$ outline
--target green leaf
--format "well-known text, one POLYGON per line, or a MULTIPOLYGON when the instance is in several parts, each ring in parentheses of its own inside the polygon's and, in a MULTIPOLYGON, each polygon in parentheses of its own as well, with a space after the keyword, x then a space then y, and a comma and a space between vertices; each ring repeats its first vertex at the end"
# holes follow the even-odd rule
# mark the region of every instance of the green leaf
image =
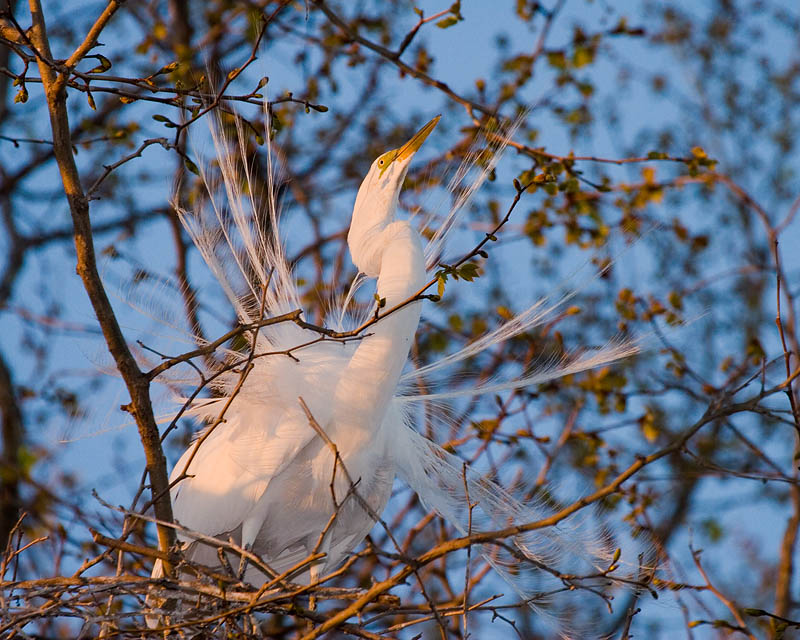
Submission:
POLYGON ((17 458, 20 472, 24 475, 28 475, 30 471, 39 458, 35 451, 23 445, 19 449, 17 453, 17 458))
POLYGON ((708 156, 703 148, 699 146, 694 146, 691 150, 692 155, 696 158, 705 158, 708 156))
POLYGON ((575 178, 570 178, 564 182, 562 186, 562 191, 569 193, 577 193, 579 190, 579 181, 575 178))
POLYGON ((471 282, 480 275, 478 265, 474 263, 467 263, 459 268, 458 275, 466 281, 471 282))
POLYGON ((576 86, 583 96, 588 98, 593 95, 595 90, 593 85, 588 82, 577 82, 576 86))
POLYGON ((96 58, 100 63, 99 65, 88 71, 88 73, 100 73, 104 72, 108 70, 112 67, 112 63, 104 56, 100 54, 94 54, 89 56, 85 56, 88 58, 96 58))
POLYGON ((169 73, 173 71, 178 68, 180 63, 178 61, 174 61, 164 66, 160 69, 153 75, 159 75, 169 73))
POLYGON ((583 67, 594 61, 595 53, 593 49, 589 47, 581 47, 576 47, 573 57, 573 65, 577 68, 583 67))
POLYGON ((566 58, 563 51, 552 51, 547 53, 547 59, 549 64, 553 67, 559 69, 564 69, 566 66, 566 58))
POLYGON ((164 126, 168 128, 177 128, 178 125, 165 116, 158 114, 152 116, 153 120, 164 123, 164 126))
POLYGON ((440 275, 437 281, 437 293, 440 298, 444 295, 445 289, 446 276, 440 275))
POLYGON ((200 172, 196 164, 188 158, 184 158, 184 164, 187 169, 196 175, 200 176, 200 172))
POLYGON ((436 26, 442 29, 448 28, 458 23, 459 19, 454 15, 450 15, 437 22, 436 26))

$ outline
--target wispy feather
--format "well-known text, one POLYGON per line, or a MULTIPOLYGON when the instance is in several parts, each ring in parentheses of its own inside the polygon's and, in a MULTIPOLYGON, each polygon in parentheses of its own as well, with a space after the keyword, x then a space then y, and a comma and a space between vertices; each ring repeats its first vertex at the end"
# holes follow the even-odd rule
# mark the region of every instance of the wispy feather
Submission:
MULTIPOLYGON (((615 362, 639 352, 636 341, 619 338, 598 349, 537 363, 515 378, 499 377, 454 388, 443 374, 451 367, 548 322, 585 286, 599 277, 596 273, 579 286, 544 298, 461 349, 425 366, 407 372, 401 380, 405 392, 395 394, 379 432, 388 439, 397 473, 418 495, 424 505, 440 514, 460 535, 534 522, 553 512, 544 500, 521 501, 416 431, 414 403, 442 404, 466 396, 500 393, 615 362), (413 382, 427 379, 435 390, 418 392, 413 382)), ((258 514, 268 484, 312 446, 314 435, 297 407, 296 398, 302 394, 321 425, 331 416, 331 380, 337 380, 355 352, 355 344, 320 343, 304 350, 298 362, 283 356, 254 358, 252 371, 227 412, 225 428, 216 430, 200 450, 194 464, 211 464, 221 447, 231 453, 216 473, 213 495, 176 491, 175 498, 185 526, 200 528, 207 525, 199 517, 211 510, 219 521, 216 533, 247 539, 248 515, 242 525, 242 508, 226 497, 237 491, 248 494, 247 514, 258 514)), ((200 174, 209 196, 191 213, 175 205, 185 227, 243 323, 254 322, 262 311, 267 318, 299 307, 301 297, 280 240, 275 165, 267 143, 265 193, 257 199, 245 130, 235 118, 235 135, 229 140, 219 120, 212 121, 211 133, 219 175, 214 175, 201 163, 200 174)), ((540 578, 555 579, 554 593, 565 590, 557 567, 596 569, 608 559, 605 537, 573 522, 516 535, 485 547, 485 558, 532 607, 545 605, 540 578)), ((488 137, 488 148, 469 152, 448 185, 449 208, 424 250, 427 269, 434 268, 467 205, 497 164, 510 138, 520 121, 488 137)), ((283 323, 261 329, 255 352, 286 351, 318 335, 293 324, 283 323)), ((239 374, 231 372, 217 386, 221 398, 196 402, 192 413, 203 420, 213 421, 232 393, 239 374)), ((373 522, 369 517, 329 549, 325 568, 332 569, 362 538, 373 522)), ((338 328, 347 324, 348 309, 363 278, 358 276, 339 305, 328 312, 329 321, 338 328)), ((296 558, 298 550, 292 546, 270 559, 279 566, 296 558)))

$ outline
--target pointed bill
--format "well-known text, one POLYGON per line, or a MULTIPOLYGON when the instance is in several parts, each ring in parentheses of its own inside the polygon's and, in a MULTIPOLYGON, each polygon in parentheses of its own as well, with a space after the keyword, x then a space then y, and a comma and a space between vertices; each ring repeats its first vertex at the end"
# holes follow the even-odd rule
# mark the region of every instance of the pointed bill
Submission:
POLYGON ((438 115, 430 121, 419 130, 410 140, 397 150, 397 154, 394 161, 401 161, 408 159, 416 153, 422 145, 425 140, 436 126, 442 115, 438 115))

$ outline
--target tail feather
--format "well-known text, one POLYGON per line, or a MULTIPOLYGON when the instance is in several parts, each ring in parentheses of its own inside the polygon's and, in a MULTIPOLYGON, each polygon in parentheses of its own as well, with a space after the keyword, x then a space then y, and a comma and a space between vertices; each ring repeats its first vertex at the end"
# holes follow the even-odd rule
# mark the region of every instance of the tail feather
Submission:
MULTIPOLYGON (((403 480, 416 491, 424 505, 438 513, 455 527, 461 535, 468 535, 471 521, 472 532, 500 529, 517 524, 537 521, 550 515, 551 510, 542 499, 534 499, 523 504, 502 487, 486 478, 458 458, 407 426, 402 445, 397 446, 407 458, 398 467, 398 472, 403 480), (470 503, 477 505, 470 516, 470 503)), ((534 532, 521 534, 513 539, 514 546, 527 558, 543 565, 562 564, 571 558, 582 558, 591 566, 603 547, 592 535, 571 529, 568 533, 556 526, 534 532)))
MULTIPOLYGON (((577 515, 564 523, 523 533, 495 543, 482 545, 482 556, 521 599, 539 614, 543 620, 563 637, 591 637, 590 629, 583 627, 592 623, 575 612, 565 613, 564 604, 556 596, 580 588, 590 588, 597 594, 606 592, 614 577, 629 581, 635 577, 616 573, 610 578, 603 574, 615 557, 608 536, 592 526, 588 518, 577 515)), ((498 530, 511 526, 538 521, 552 514, 554 509, 542 499, 528 500, 523 504, 504 489, 469 467, 461 459, 420 435, 410 427, 406 427, 397 449, 402 450, 404 458, 397 468, 400 476, 417 494, 425 507, 435 511, 453 526, 460 535, 498 530)))

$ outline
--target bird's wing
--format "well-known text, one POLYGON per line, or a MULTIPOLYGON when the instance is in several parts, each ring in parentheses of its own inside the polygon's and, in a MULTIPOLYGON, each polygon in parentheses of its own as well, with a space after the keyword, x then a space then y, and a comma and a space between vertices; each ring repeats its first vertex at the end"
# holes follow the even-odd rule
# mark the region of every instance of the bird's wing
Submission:
MULTIPOLYGON (((172 493, 175 518, 185 527, 209 535, 217 535, 232 531, 244 522, 268 486, 272 478, 279 474, 315 435, 299 408, 280 411, 268 417, 269 407, 251 408, 249 412, 235 411, 233 406, 225 423, 219 425, 199 446, 186 472, 188 476, 176 485, 172 493), (246 415, 259 409, 263 412, 258 416, 246 415)), ((183 455, 174 468, 171 479, 173 481, 182 474, 195 448, 193 444, 183 455)))
POLYGON ((277 196, 280 174, 267 139, 266 146, 264 183, 255 176, 248 144, 248 136, 239 117, 234 118, 236 137, 227 135, 216 111, 214 117, 207 119, 213 143, 215 162, 204 162, 199 150, 195 150, 201 160, 196 165, 207 190, 207 198, 200 200, 195 211, 188 212, 177 201, 173 203, 182 223, 243 322, 252 322, 261 317, 274 316, 300 308, 297 287, 278 234, 279 204, 277 196), (218 167, 218 172, 211 172, 212 165, 218 167))
MULTIPOLYGON (((320 345, 297 354, 299 363, 285 356, 271 356, 254 360, 255 365, 236 396, 224 412, 228 397, 199 403, 190 413, 212 425, 222 416, 224 420, 202 441, 187 471, 191 477, 183 479, 173 491, 175 517, 186 527, 211 535, 229 532, 243 523, 273 478, 284 470, 298 454, 316 435, 299 403, 298 396, 302 396, 317 422, 322 425, 328 424, 333 410, 331 382, 340 373, 349 356, 349 350, 339 345, 320 345)), ((192 455, 194 444, 184 454, 173 470, 172 479, 179 477, 192 455)))
MULTIPOLYGON (((552 323, 567 308, 567 304, 579 294, 601 279, 613 262, 601 269, 585 273, 594 268, 592 261, 587 261, 563 281, 560 286, 499 326, 453 353, 421 367, 407 370, 401 379, 402 384, 413 385, 413 381, 425 379, 427 388, 436 387, 435 374, 483 353, 517 336, 552 323)), ((462 389, 436 391, 422 395, 411 392, 402 396, 405 402, 430 401, 489 394, 539 384, 608 364, 639 354, 646 337, 635 339, 619 337, 597 349, 576 353, 568 353, 563 357, 536 363, 521 375, 510 379, 496 379, 468 384, 462 389)))
MULTIPOLYGON (((466 386, 456 389, 437 390, 436 382, 426 382, 427 388, 433 390, 429 393, 417 393, 410 391, 398 397, 398 401, 404 404, 426 402, 445 402, 454 398, 473 397, 481 395, 493 394, 540 384, 607 365, 640 353, 642 349, 639 340, 616 339, 597 349, 578 353, 568 354, 564 357, 547 360, 530 367, 520 376, 508 379, 492 378, 484 382, 470 383, 470 379, 466 378, 466 386)), ((453 355, 453 359, 447 362, 448 358, 405 374, 403 382, 407 382, 414 378, 422 378, 439 369, 477 354, 492 345, 470 345, 453 355)), ((475 342, 482 342, 483 338, 475 342)))

